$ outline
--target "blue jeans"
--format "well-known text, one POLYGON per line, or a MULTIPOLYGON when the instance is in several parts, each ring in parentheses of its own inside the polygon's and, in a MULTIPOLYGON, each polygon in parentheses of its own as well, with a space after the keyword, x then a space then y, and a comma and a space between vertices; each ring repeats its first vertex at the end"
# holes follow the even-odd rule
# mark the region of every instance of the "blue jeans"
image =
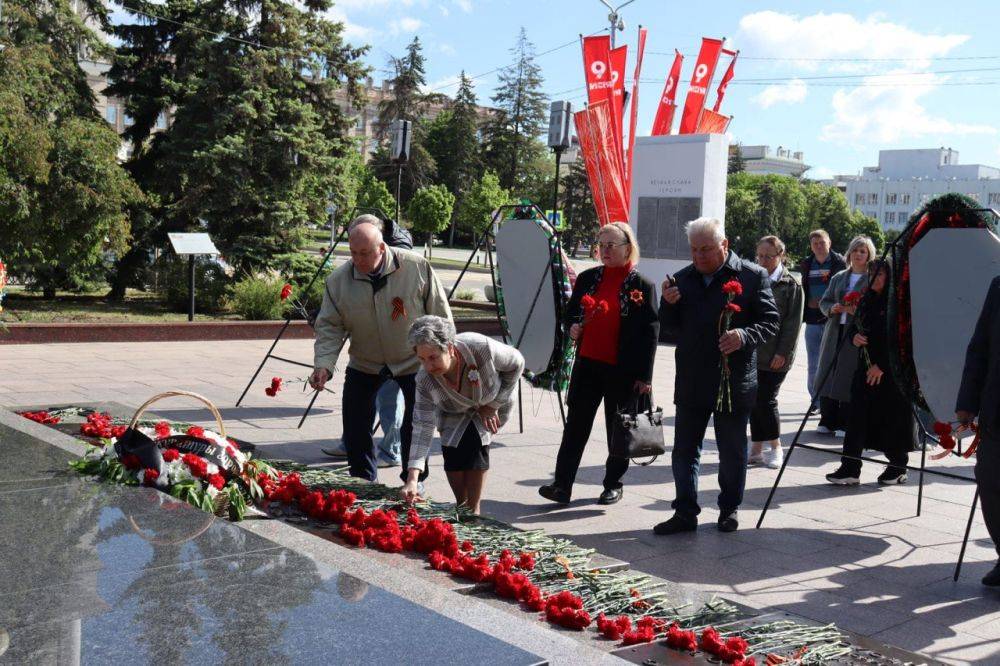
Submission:
POLYGON ((378 447, 378 457, 385 461, 399 463, 401 456, 400 447, 401 443, 400 432, 404 415, 404 403, 399 385, 394 380, 388 380, 380 388, 376 396, 375 404, 383 435, 378 447))
POLYGON ((808 388, 811 398, 815 402, 817 397, 814 385, 819 362, 820 351, 825 324, 805 324, 805 339, 807 352, 808 368, 808 388))
MULTIPOLYGON (((676 513, 688 519, 694 519, 701 511, 697 500, 700 457, 708 421, 713 415, 712 409, 677 406, 675 421, 675 439, 671 460, 676 493, 672 506, 676 513)), ((718 476, 720 491, 718 505, 723 516, 737 509, 743 501, 747 464, 747 428, 749 413, 744 411, 735 413, 714 413, 714 426, 720 462, 718 476)))

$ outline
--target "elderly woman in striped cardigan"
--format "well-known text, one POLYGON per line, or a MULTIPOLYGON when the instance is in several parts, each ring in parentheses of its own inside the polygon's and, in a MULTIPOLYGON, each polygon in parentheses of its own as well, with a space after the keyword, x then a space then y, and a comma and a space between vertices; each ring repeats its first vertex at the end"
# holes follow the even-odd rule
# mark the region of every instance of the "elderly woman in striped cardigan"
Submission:
POLYGON ((429 315, 418 318, 411 326, 408 339, 422 365, 416 377, 416 397, 413 418, 413 431, 408 474, 402 493, 405 500, 412 501, 419 497, 419 474, 430 451, 435 429, 440 431, 445 472, 458 504, 467 506, 473 513, 478 514, 486 472, 489 468, 489 445, 493 437, 508 420, 513 404, 513 391, 523 371, 524 359, 518 350, 480 334, 468 332, 456 335, 454 324, 448 319, 429 315))

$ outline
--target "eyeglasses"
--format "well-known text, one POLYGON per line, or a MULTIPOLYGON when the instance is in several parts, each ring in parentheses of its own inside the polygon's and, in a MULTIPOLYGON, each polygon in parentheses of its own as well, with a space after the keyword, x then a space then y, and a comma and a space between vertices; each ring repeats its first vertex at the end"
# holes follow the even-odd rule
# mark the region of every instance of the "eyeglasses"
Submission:
POLYGON ((774 259, 778 257, 778 255, 762 254, 757 254, 756 257, 757 259, 762 261, 767 260, 774 259))
POLYGON ((610 243, 606 243, 604 242, 598 243, 598 247, 602 250, 610 250, 615 247, 624 246, 630 245, 627 241, 626 242, 610 243))

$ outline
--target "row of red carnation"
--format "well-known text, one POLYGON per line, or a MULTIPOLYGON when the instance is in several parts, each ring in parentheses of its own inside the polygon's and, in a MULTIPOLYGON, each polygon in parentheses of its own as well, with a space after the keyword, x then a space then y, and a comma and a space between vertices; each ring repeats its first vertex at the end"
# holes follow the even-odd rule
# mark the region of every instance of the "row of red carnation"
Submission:
MULTIPOLYGON (((377 509, 369 514, 361 506, 351 510, 356 500, 356 494, 343 490, 332 490, 324 494, 305 485, 298 473, 284 474, 279 473, 278 480, 261 480, 266 499, 296 505, 311 518, 340 524, 339 534, 348 543, 358 547, 370 546, 385 552, 411 551, 425 554, 432 568, 478 583, 491 583, 498 596, 520 602, 527 610, 544 613, 549 622, 571 629, 584 630, 593 622, 580 597, 566 590, 546 595, 523 573, 535 569, 535 559, 532 553, 522 552, 517 555, 504 549, 495 561, 484 553, 476 554, 470 541, 458 542, 452 525, 438 518, 423 520, 413 507, 406 511, 405 524, 401 526, 398 513, 393 510, 377 509)), ((599 632, 611 640, 621 640, 627 645, 651 642, 666 631, 668 645, 678 649, 692 651, 699 649, 735 666, 755 666, 755 659, 744 657, 747 647, 746 640, 736 636, 723 640, 715 628, 704 629, 700 641, 693 631, 684 631, 675 623, 668 628, 664 620, 648 616, 637 619, 634 628, 630 617, 624 615, 614 619, 606 618, 603 613, 596 618, 599 632)))

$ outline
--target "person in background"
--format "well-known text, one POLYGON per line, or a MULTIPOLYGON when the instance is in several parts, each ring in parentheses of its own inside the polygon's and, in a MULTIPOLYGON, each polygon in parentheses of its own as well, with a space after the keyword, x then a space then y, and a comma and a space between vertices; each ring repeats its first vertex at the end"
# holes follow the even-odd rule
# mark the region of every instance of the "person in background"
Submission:
MULTIPOLYGON (((805 336, 808 366, 808 389, 814 406, 818 395, 815 385, 816 372, 819 365, 820 349, 827 319, 818 305, 825 294, 832 276, 846 268, 845 257, 831 250, 831 242, 829 234, 824 229, 817 229, 808 234, 812 253, 802 260, 798 266, 802 285, 805 291, 805 306, 803 310, 803 321, 805 325, 805 336)), ((826 434, 833 434, 821 417, 821 424, 817 431, 826 434)), ((820 406, 822 412, 822 402, 820 406)))
POLYGON ((414 427, 409 468, 402 494, 405 501, 411 502, 419 498, 419 473, 424 469, 436 429, 440 431, 444 469, 458 505, 465 505, 475 514, 479 514, 482 491, 489 464, 489 446, 493 437, 507 422, 514 403, 513 393, 524 369, 524 358, 517 349, 474 332, 456 334, 454 324, 447 319, 430 315, 418 318, 410 328, 409 341, 422 365, 416 380, 416 403, 413 419, 414 427))
POLYGON ((401 478, 407 477, 415 388, 415 376, 420 364, 407 340, 410 324, 422 315, 433 314, 451 319, 451 313, 444 290, 428 261, 410 251, 388 248, 376 224, 358 223, 349 233, 351 260, 338 267, 327 277, 321 311, 315 322, 314 369, 309 382, 314 389, 321 390, 330 379, 343 346, 350 337, 349 362, 345 374, 342 399, 343 438, 352 476, 374 481, 377 477, 375 450, 371 429, 375 414, 375 396, 386 381, 393 378, 404 393, 404 416, 400 430, 402 471, 401 478))
POLYGON ((909 452, 912 448, 915 423, 911 404, 900 391, 893 377, 889 361, 888 318, 888 280, 891 268, 887 262, 877 259, 869 264, 869 288, 863 297, 853 320, 851 348, 860 355, 854 375, 847 429, 843 446, 843 456, 839 469, 825 476, 827 480, 836 485, 859 485, 862 461, 855 459, 863 455, 865 449, 875 449, 884 452, 891 464, 876 479, 880 485, 902 484, 907 481, 906 468, 909 452))
POLYGON ((663 282, 660 309, 662 335, 677 334, 674 402, 676 406, 672 468, 676 492, 672 506, 675 515, 654 527, 655 534, 666 535, 696 530, 700 508, 697 495, 701 451, 708 421, 713 420, 719 457, 718 530, 729 533, 738 529, 737 509, 743 501, 748 453, 747 424, 757 389, 756 348, 777 334, 780 321, 766 270, 739 257, 729 248, 722 221, 714 218, 700 218, 686 224, 693 263, 663 282), (730 298, 722 289, 731 282, 739 282, 740 292, 731 302, 740 309, 732 314, 729 329, 720 334, 720 318, 730 298), (726 405, 718 406, 723 372, 723 357, 727 358, 730 387, 726 405))
POLYGON ((566 311, 570 337, 578 343, 578 349, 567 397, 568 416, 557 458, 554 482, 539 487, 539 495, 551 501, 564 504, 570 501, 574 481, 600 405, 603 401, 609 454, 605 466, 604 489, 598 500, 598 504, 609 505, 618 502, 623 494, 622 478, 628 468, 629 458, 611 449, 614 422, 619 410, 632 406, 644 394, 649 393, 659 328, 654 285, 634 270, 640 259, 639 245, 630 226, 619 221, 603 226, 597 238, 602 265, 580 272, 566 311))
POLYGON ((780 319, 777 335, 767 339, 757 350, 757 365, 758 385, 756 401, 750 415, 751 449, 748 460, 749 464, 763 464, 771 468, 779 468, 782 463, 782 453, 777 395, 793 362, 803 317, 803 290, 799 282, 784 266, 785 245, 777 236, 766 236, 759 241, 756 252, 757 263, 768 272, 772 291, 780 319))
POLYGON ((851 241, 847 253, 849 267, 833 276, 820 303, 820 309, 827 318, 820 350, 820 359, 815 380, 818 385, 816 389, 821 405, 821 418, 817 433, 843 436, 847 424, 853 381, 858 359, 858 352, 851 343, 853 320, 857 305, 844 304, 844 297, 851 292, 863 293, 868 288, 868 265, 875 257, 875 246, 867 236, 858 236, 851 241))
MULTIPOLYGON (((956 417, 961 429, 970 429, 977 417, 980 442, 976 452, 975 477, 979 489, 983 519, 996 550, 1000 555, 1000 372, 996 372, 1000 364, 1000 275, 992 280, 973 334, 968 345, 961 383, 956 405, 956 417)), ((993 587, 1000 586, 1000 560, 982 580, 983 585, 993 587)))
MULTIPOLYGON (((401 440, 400 436, 404 413, 404 402, 402 392, 397 382, 389 378, 382 386, 376 395, 376 420, 380 425, 384 435, 379 442, 376 460, 378 468, 389 468, 401 465, 401 440)), ((381 232, 388 246, 400 249, 413 250, 412 235, 404 228, 390 219, 384 221, 376 215, 364 214, 354 219, 348 226, 348 233, 360 224, 371 224, 381 232)), ((348 457, 342 440, 332 447, 321 449, 324 453, 333 457, 348 457)))

